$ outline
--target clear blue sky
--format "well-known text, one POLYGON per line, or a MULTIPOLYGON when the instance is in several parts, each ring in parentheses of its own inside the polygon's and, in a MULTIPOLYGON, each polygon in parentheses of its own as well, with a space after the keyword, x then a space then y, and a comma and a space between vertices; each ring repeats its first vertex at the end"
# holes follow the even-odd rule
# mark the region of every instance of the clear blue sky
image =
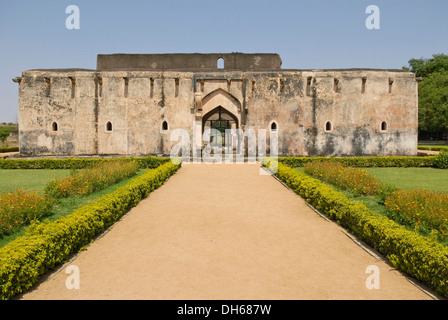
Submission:
POLYGON ((448 53, 448 0, 316 0, 312 1, 290 0, 131 0, 122 1, 78 0, 24 0, 8 1, 2 0, 0 6, 0 122, 16 121, 18 85, 10 81, 24 70, 42 68, 96 68, 96 54, 101 53, 159 53, 194 52, 207 53, 216 52, 279 53, 283 61, 283 68, 299 69, 320 68, 402 68, 411 58, 430 57, 435 53, 448 53), (367 5, 378 5, 380 12, 380 30, 368 30, 365 26, 367 5), (80 30, 68 30, 64 24, 68 16, 65 12, 66 7, 73 4, 80 8, 80 30))

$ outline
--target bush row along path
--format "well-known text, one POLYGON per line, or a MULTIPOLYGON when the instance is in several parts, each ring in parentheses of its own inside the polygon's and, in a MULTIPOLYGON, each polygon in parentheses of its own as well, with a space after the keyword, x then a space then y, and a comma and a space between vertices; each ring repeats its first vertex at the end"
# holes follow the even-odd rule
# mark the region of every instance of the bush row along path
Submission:
POLYGON ((261 166, 248 164, 229 165, 183 164, 182 168, 164 185, 152 193, 107 232, 69 262, 51 275, 33 290, 23 295, 23 299, 239 299, 430 299, 433 298, 410 282, 390 265, 370 254, 346 235, 335 223, 327 221, 306 205, 305 201, 272 177, 258 174, 261 166), (68 290, 66 285, 68 265, 78 266, 80 274, 80 288, 68 290), (370 274, 365 271, 370 264, 379 267, 379 289, 368 289, 365 283, 370 274))

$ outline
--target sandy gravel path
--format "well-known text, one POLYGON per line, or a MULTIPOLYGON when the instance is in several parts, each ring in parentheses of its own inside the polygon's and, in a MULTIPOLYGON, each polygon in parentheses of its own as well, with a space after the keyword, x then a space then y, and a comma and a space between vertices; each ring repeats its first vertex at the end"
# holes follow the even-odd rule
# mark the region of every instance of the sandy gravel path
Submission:
POLYGON ((431 299, 431 297, 409 282, 406 278, 383 261, 377 259, 354 242, 335 224, 324 219, 306 205, 303 200, 272 177, 259 175, 259 165, 227 165, 186 164, 164 185, 153 193, 79 255, 30 292, 22 296, 23 299, 396 299, 431 299), (366 268, 372 264, 379 268, 380 289, 366 289, 366 268), (80 273, 80 288, 68 290, 65 281, 70 275, 65 273, 67 265, 78 266, 80 273))

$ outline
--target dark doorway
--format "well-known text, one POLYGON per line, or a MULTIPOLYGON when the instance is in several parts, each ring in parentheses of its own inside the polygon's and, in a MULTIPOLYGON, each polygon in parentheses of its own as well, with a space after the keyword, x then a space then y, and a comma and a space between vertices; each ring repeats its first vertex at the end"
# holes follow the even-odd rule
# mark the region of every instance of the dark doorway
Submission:
MULTIPOLYGON (((204 133, 206 127, 217 130, 221 136, 221 142, 222 146, 232 144, 232 136, 225 134, 227 129, 238 129, 238 120, 236 117, 221 106, 219 106, 204 115, 202 123, 202 132, 204 133)), ((215 146, 219 144, 219 138, 216 134, 212 134, 210 138, 210 143, 215 146)))

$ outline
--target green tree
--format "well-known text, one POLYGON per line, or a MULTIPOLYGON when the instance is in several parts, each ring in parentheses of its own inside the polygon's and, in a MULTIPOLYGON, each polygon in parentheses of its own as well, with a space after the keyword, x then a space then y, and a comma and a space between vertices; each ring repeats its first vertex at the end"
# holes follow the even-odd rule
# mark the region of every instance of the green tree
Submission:
POLYGON ((14 131, 18 129, 16 126, 0 126, 0 142, 4 143, 12 131, 14 131))
POLYGON ((424 78, 419 84, 419 131, 423 134, 429 135, 440 139, 444 133, 448 133, 448 70, 443 70, 435 72, 424 78))
POLYGON ((434 54, 431 58, 427 59, 423 58, 417 59, 414 58, 408 61, 409 66, 403 67, 404 69, 415 73, 417 77, 426 77, 435 72, 443 70, 448 70, 448 55, 442 54, 434 54))
POLYGON ((9 135, 10 135, 10 131, 8 127, 0 127, 0 140, 1 142, 5 142, 9 135))
POLYGON ((444 134, 448 133, 448 55, 442 54, 434 54, 432 58, 426 59, 422 58, 418 59, 414 58, 408 61, 409 66, 403 68, 415 73, 417 77, 421 78, 418 89, 419 93, 419 139, 426 139, 431 137, 435 139, 442 139, 444 134))

